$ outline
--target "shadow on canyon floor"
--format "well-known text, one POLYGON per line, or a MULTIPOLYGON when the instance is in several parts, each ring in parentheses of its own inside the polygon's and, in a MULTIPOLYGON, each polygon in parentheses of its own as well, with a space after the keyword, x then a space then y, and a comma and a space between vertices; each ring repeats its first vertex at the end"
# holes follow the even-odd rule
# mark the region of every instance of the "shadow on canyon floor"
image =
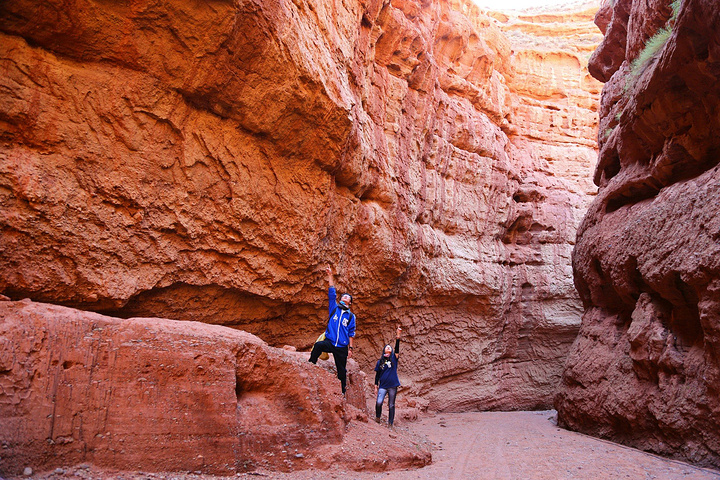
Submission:
MULTIPOLYGON (((117 479, 218 480, 234 478, 263 478, 283 480, 318 480, 347 478, 363 480, 378 479, 402 480, 407 479, 430 480, 453 479, 533 479, 537 480, 580 479, 596 480, 605 479, 720 479, 720 472, 697 467, 559 428, 555 424, 555 411, 532 412, 488 412, 440 414, 424 417, 412 423, 404 422, 395 428, 432 443, 433 463, 421 469, 378 472, 362 472, 342 470, 305 470, 287 473, 264 471, 241 473, 231 477, 223 477, 190 473, 152 473, 103 471, 91 466, 71 467, 32 476, 36 480, 72 479, 83 480, 100 480, 117 479)), ((376 448, 384 439, 375 437, 365 439, 348 448, 376 448)), ((395 434, 388 429, 388 435, 395 434)))

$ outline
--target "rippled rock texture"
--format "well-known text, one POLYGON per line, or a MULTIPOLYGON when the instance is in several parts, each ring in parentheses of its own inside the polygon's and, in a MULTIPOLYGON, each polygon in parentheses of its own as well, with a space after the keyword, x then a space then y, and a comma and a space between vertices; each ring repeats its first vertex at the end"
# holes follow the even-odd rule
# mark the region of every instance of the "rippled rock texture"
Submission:
POLYGON ((709 466, 720 467, 720 220, 717 203, 720 186, 720 139, 716 133, 720 127, 718 87, 720 79, 720 12, 715 1, 687 0, 672 5, 658 1, 644 2, 620 0, 602 7, 596 20, 605 33, 605 40, 594 54, 589 68, 597 78, 607 82, 603 91, 600 118, 600 153, 594 181, 601 187, 581 226, 573 258, 575 281, 585 307, 581 331, 569 358, 556 404, 561 423, 574 429, 709 466))
POLYGON ((408 392, 422 398, 421 407, 443 409, 548 407, 560 378, 563 361, 580 324, 581 304, 573 287, 570 257, 577 227, 595 189, 588 180, 595 157, 596 102, 601 84, 590 78, 584 65, 600 35, 592 24, 593 11, 566 16, 494 19, 465 1, 293 1, 123 2, 10 0, 0 3, 0 247, 0 291, 14 300, 26 298, 124 317, 161 317, 226 325, 251 332, 271 344, 308 348, 325 326, 325 264, 334 265, 340 288, 352 291, 359 322, 356 356, 367 372, 399 323, 405 327, 401 376, 408 392))

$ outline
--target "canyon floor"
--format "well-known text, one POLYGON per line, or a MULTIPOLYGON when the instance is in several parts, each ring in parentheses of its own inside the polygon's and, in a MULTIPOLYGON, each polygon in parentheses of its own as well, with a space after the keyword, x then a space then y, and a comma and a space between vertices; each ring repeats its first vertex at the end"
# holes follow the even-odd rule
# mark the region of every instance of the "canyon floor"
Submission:
MULTIPOLYGON (((305 470, 288 473, 260 471, 225 477, 187 473, 155 473, 103 471, 91 466, 65 468, 57 471, 35 474, 31 478, 38 480, 64 479, 91 480, 123 479, 214 480, 245 478, 291 480, 359 479, 428 480, 461 479, 595 479, 720 479, 720 472, 660 457, 620 445, 562 429, 555 425, 555 411, 534 412, 485 412, 440 414, 397 425, 395 431, 388 430, 388 435, 407 435, 432 443, 433 463, 421 469, 373 472, 305 470)), ((382 438, 358 438, 345 448, 372 448, 382 442, 382 438)))

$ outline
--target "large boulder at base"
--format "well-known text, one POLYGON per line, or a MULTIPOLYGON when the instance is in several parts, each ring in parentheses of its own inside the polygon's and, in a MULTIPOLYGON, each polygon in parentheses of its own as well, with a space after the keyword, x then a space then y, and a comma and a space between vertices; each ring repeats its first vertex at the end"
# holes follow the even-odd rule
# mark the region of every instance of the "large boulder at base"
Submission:
MULTIPOLYGON (((249 333, 207 324, 151 318, 121 319, 23 300, 18 302, 0 301, 0 475, 19 475, 27 465, 38 471, 80 463, 125 470, 158 471, 200 471, 208 473, 229 473, 261 467, 284 470, 321 466, 339 455, 344 443, 358 441, 353 431, 379 427, 367 424, 365 405, 367 379, 351 359, 347 402, 343 399, 337 378, 325 368, 307 363, 308 354, 275 349, 249 333), (347 439, 346 428, 358 422, 347 439)), ((423 465, 431 461, 428 449, 419 449, 406 438, 386 446, 392 461, 375 469, 423 465)), ((341 457, 348 468, 363 468, 368 460, 360 454, 341 457)))
POLYGON ((581 226, 573 258, 575 282, 585 307, 581 329, 567 362, 562 384, 555 401, 560 425, 706 466, 720 467, 720 217, 717 212, 720 195, 720 96, 720 10, 716 1, 686 0, 677 3, 676 17, 667 2, 620 0, 605 5, 597 18, 606 28, 606 39, 592 60, 599 79, 611 75, 602 93, 600 151, 595 180, 601 189, 581 226), (616 37, 627 30, 626 39, 616 37))

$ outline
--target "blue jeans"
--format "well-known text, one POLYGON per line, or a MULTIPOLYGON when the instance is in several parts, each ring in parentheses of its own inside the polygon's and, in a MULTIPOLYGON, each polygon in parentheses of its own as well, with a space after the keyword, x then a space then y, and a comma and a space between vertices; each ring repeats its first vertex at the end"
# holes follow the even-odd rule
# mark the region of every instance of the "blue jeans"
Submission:
POLYGON ((392 426, 394 422, 395 408, 395 400, 397 392, 397 387, 393 387, 388 389, 380 388, 379 387, 376 402, 376 418, 380 419, 382 412, 382 406, 387 393, 388 399, 388 424, 392 426))

